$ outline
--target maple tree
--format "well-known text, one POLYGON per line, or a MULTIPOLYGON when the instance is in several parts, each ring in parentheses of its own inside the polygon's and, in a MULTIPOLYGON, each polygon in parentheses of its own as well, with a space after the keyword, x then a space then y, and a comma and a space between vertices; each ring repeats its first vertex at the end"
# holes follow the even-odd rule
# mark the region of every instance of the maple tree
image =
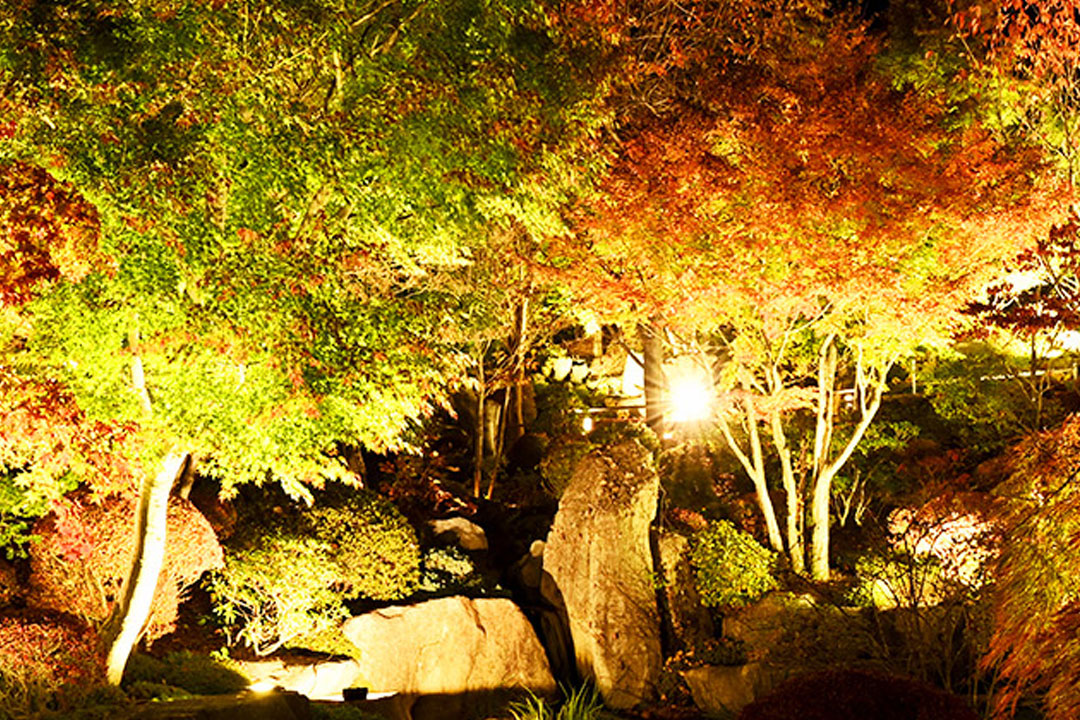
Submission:
MULTIPOLYGON (((88 420, 64 385, 54 378, 28 376, 15 365, 0 366, 0 469, 5 469, 0 514, 4 519, 0 542, 8 554, 21 552, 29 536, 29 520, 48 511, 83 478, 89 479, 93 491, 103 495, 123 488, 130 482, 131 470, 123 450, 131 428, 123 423, 88 420)), ((46 172, 23 162, 0 166, 0 230, 0 345, 7 348, 18 344, 22 326, 17 309, 59 281, 79 281, 92 270, 106 271, 110 265, 98 248, 99 231, 95 209, 70 188, 59 183, 46 172)))
MULTIPOLYGON (((0 81, 6 89, 0 161, 43 170, 93 207, 108 268, 51 285, 17 307, 17 327, 5 333, 5 365, 21 368, 21 377, 57 378, 90 422, 120 423, 139 435, 131 463, 142 480, 136 562, 114 617, 108 677, 117 682, 131 644, 137 639, 162 561, 165 501, 177 474, 194 453, 228 493, 238 483, 277 480, 293 495, 306 496, 305 484, 345 474, 325 453, 338 442, 380 449, 403 446, 402 432, 440 400, 446 379, 462 372, 455 328, 473 323, 468 305, 452 293, 454 273, 469 263, 468 245, 484 241, 490 226, 515 222, 532 231, 557 225, 556 207, 590 161, 571 162, 594 144, 593 128, 604 116, 594 102, 605 44, 586 27, 559 25, 556 5, 529 1, 491 5, 472 2, 339 4, 156 2, 47 3, 30 0, 0 10, 0 81)), ((26 211, 15 224, 37 223, 40 213, 26 211)), ((19 256, 27 262, 41 254, 34 244, 19 256)))
POLYGON ((999 554, 993 564, 993 628, 988 654, 981 660, 985 668, 996 670, 1004 682, 995 697, 997 717, 1011 717, 1022 696, 1038 694, 1047 718, 1054 720, 1075 717, 1080 708, 1080 682, 1076 633, 1080 612, 1076 600, 1078 583, 1076 551, 1080 534, 1076 477, 1080 471, 1080 424, 1074 416, 1057 428, 1032 435, 1009 452, 1010 476, 995 492, 1003 501, 997 516, 1001 538, 999 554))
POLYGON ((673 29, 645 64, 631 64, 618 157, 597 198, 576 211, 576 237, 552 248, 577 262, 573 282, 611 317, 656 319, 685 337, 703 339, 721 352, 719 423, 730 448, 754 482, 773 548, 786 551, 795 569, 804 569, 804 527, 810 531, 809 568, 815 578, 828 578, 829 504, 832 481, 854 451, 879 408, 894 363, 921 345, 945 338, 944 328, 995 264, 1049 226, 1053 178, 1043 181, 1039 154, 1021 142, 1008 142, 965 110, 975 96, 944 90, 938 78, 916 66, 893 76, 882 59, 888 44, 842 14, 830 17, 815 3, 782 3, 745 13, 725 12, 714 3, 655 3, 633 14, 673 29), (787 500, 783 532, 769 494, 771 444, 787 500), (661 89, 642 97, 642 76, 661 89), (798 433, 803 417, 813 430, 798 433), (840 403, 845 384, 850 407, 840 403), (665 104, 648 101, 659 93, 665 104))
MULTIPOLYGON (((1073 416, 1058 427, 1030 436, 1010 452, 1011 475, 997 492, 1003 497, 1001 554, 995 565, 993 634, 983 664, 1006 680, 1004 690, 997 696, 997 717, 1011 717, 1024 695, 1037 695, 1047 718, 1074 718, 1080 709, 1080 678, 1076 674, 1076 583, 1074 550, 1077 546, 1075 478, 1077 473, 1077 422, 1073 416)), ((992 2, 955 2, 952 21, 957 34, 966 40, 981 81, 996 94, 998 116, 1012 121, 1021 133, 1042 145, 1055 160, 1070 189, 1075 187, 1080 151, 1080 99, 1077 82, 1080 65, 1080 5, 1072 0, 1048 0, 1039 3, 999 0, 992 2)), ((1048 370, 1045 357, 1039 357, 1037 343, 1051 341, 1063 331, 1076 329, 1076 246, 1075 195, 1064 194, 1059 203, 1070 208, 1069 218, 1042 235, 1034 249, 1018 257, 1015 263, 1035 284, 1025 292, 1002 284, 991 288, 989 300, 975 308, 991 327, 1016 334, 1029 341, 1032 373, 1048 370)), ((1040 403, 1046 380, 1032 383, 1031 394, 1040 403)))
POLYGON ((1080 24, 1077 20, 1080 4, 1073 0, 1044 0, 1034 3, 1023 0, 951 0, 952 13, 951 24, 958 36, 964 39, 980 83, 985 86, 995 100, 994 119, 1044 146, 1052 157, 1059 162, 1070 185, 1075 183, 1080 157, 1080 98, 1076 81, 1080 68, 1080 24))
POLYGON ((1074 349, 1073 335, 1080 326, 1080 309, 1077 294, 1080 289, 1080 250, 1077 246, 1078 230, 1077 219, 1074 214, 1066 222, 1052 227, 1044 237, 1037 238, 1033 247, 1025 250, 1009 262, 1005 278, 988 286, 985 298, 971 303, 966 310, 977 320, 976 336, 984 335, 1003 342, 1007 352, 1011 343, 1026 351, 1026 365, 1021 373, 1005 364, 1005 374, 1019 386, 1030 408, 1028 428, 1033 431, 1044 430, 1047 419, 1047 397, 1060 373, 1058 358, 1074 349))

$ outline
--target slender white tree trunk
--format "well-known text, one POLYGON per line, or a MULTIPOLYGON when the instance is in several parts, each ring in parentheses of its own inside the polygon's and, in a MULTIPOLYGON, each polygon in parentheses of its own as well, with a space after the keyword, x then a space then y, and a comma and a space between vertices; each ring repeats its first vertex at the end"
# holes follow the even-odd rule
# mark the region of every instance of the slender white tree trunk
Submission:
POLYGON ((114 609, 107 634, 109 642, 107 658, 107 682, 113 685, 119 685, 127 661, 146 624, 163 562, 165 549, 168 498, 174 482, 184 467, 187 453, 173 452, 165 458, 156 476, 146 475, 142 485, 137 512, 136 534, 136 547, 133 562, 119 602, 114 609))
POLYGON ((784 545, 774 506, 769 495, 759 432, 757 426, 756 414, 752 400, 748 394, 742 401, 748 433, 749 455, 740 446, 725 418, 721 416, 719 421, 721 430, 729 447, 742 465, 754 484, 760 508, 764 517, 770 546, 778 552, 784 553, 784 545))
MULTIPOLYGON (((856 357, 855 368, 855 391, 859 414, 859 421, 852 434, 836 457, 829 461, 829 452, 831 443, 833 410, 818 407, 818 436, 815 443, 815 464, 813 476, 810 518, 812 529, 810 554, 811 576, 817 580, 826 580, 830 577, 829 558, 830 528, 829 509, 832 483, 838 472, 849 459, 875 416, 880 407, 888 373, 895 357, 876 370, 867 369, 860 351, 856 357), (827 440, 820 437, 821 433, 827 433, 827 440), (823 423, 821 418, 827 418, 829 422, 823 423)), ((835 375, 835 350, 827 357, 823 351, 822 358, 832 366, 819 375, 819 380, 830 375, 830 389, 835 375)), ((819 387, 819 399, 827 399, 831 407, 833 391, 819 387)))
POLYGON ((786 534, 789 560, 793 571, 802 574, 805 568, 804 546, 800 523, 803 504, 798 491, 790 448, 787 444, 779 411, 771 412, 770 425, 773 443, 780 458, 782 482, 786 498, 786 534))

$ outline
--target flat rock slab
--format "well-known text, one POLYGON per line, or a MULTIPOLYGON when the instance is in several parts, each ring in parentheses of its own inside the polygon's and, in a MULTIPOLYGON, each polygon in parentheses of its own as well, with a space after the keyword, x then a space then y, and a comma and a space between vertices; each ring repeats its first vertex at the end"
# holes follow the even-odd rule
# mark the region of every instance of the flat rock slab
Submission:
POLYGON ((343 700, 343 690, 360 685, 360 669, 355 660, 306 661, 290 662, 277 659, 273 660, 242 661, 238 662, 240 671, 254 684, 259 683, 267 683, 271 687, 275 686, 287 691, 293 691, 304 695, 312 700, 343 700))
POLYGON ((164 702, 149 703, 136 710, 130 720, 310 720, 311 715, 307 698, 297 693, 277 691, 258 693, 247 691, 232 695, 218 695, 164 702))

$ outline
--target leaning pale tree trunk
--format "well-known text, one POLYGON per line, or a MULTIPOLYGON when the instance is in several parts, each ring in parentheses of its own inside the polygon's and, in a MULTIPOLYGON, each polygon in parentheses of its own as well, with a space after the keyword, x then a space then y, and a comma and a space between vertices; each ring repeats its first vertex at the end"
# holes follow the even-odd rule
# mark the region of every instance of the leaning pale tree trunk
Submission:
POLYGON ((811 536, 810 563, 811 576, 817 580, 826 580, 830 577, 829 558, 830 526, 829 521, 829 509, 832 483, 838 472, 850 458, 880 407, 888 372, 896 358, 875 369, 867 367, 861 350, 855 354, 855 399, 859 413, 859 419, 851 436, 835 456, 831 455, 832 435, 835 419, 835 385, 837 360, 836 356, 835 337, 829 336, 823 344, 819 358, 817 417, 812 475, 812 489, 810 515, 811 536))
POLYGON ((187 455, 173 451, 163 461, 160 471, 154 476, 147 475, 142 484, 136 518, 136 548, 132 566, 119 601, 113 612, 107 633, 108 650, 106 670, 108 683, 114 685, 120 683, 126 663, 148 620, 154 595, 163 564, 165 549, 168 499, 174 482, 183 470, 187 455))
MULTIPOLYGON (((166 535, 168 499, 174 483, 183 470, 187 459, 187 453, 173 450, 165 457, 157 475, 144 477, 140 491, 136 522, 136 545, 132 565, 119 599, 106 625, 105 636, 107 647, 106 675, 108 683, 118 686, 131 651, 146 626, 164 559, 166 535)), ((144 412, 148 417, 152 412, 152 406, 145 384, 139 346, 138 329, 131 332, 130 345, 133 353, 132 370, 132 384, 139 397, 144 412)))

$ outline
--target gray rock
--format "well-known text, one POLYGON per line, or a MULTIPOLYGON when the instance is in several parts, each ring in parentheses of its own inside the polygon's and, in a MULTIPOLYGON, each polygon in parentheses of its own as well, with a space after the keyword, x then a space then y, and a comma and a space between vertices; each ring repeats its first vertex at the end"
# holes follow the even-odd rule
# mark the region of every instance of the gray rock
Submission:
POLYGON ((590 454, 580 461, 561 500, 544 552, 544 576, 541 587, 550 605, 565 608, 579 673, 594 681, 607 706, 620 710, 653 699, 662 664, 659 617, 656 605, 649 527, 656 513, 659 483, 650 452, 633 440, 590 454))

